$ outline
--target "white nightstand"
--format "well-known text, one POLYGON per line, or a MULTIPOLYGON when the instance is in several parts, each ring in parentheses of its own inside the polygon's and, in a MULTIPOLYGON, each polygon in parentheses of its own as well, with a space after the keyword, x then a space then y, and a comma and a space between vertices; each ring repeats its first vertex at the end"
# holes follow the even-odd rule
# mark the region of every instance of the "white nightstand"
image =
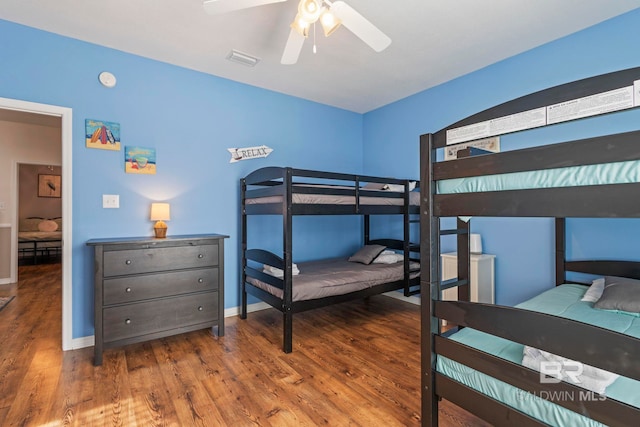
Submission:
MULTIPOLYGON (((494 283, 495 255, 487 254, 470 254, 470 300, 473 302, 479 302, 493 304, 495 300, 494 289, 494 283)), ((457 277, 457 253, 441 253, 442 265, 442 280, 448 280, 457 277)), ((449 288, 443 292, 443 300, 457 300, 457 288, 449 288)))

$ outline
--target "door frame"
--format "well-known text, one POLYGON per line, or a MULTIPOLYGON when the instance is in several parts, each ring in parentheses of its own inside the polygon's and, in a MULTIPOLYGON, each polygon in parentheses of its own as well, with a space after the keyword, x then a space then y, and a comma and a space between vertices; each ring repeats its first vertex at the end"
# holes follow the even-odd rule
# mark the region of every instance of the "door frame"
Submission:
MULTIPOLYGON (((62 236, 63 240, 62 255, 62 350, 69 350, 85 346, 85 342, 74 342, 72 331, 73 320, 72 277, 72 250, 73 246, 72 233, 72 133, 72 112, 71 108, 12 99, 6 98, 0 98, 0 109, 5 109, 52 116, 61 117, 62 169, 62 236)), ((11 188, 11 204, 14 208, 14 213, 11 222, 11 258, 11 272, 12 282, 17 280, 17 208, 18 198, 16 181, 11 188)), ((17 170, 12 173, 13 179, 17 180, 17 170)))

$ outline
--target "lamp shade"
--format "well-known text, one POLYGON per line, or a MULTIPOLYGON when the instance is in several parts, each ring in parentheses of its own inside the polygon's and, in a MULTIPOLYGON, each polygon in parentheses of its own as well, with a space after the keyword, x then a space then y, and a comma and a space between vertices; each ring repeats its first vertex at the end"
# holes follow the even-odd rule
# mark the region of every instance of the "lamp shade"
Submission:
POLYGON ((150 220, 155 221, 161 221, 170 220, 170 203, 151 203, 151 209, 150 220))
POLYGON ((317 0, 301 0, 298 6, 298 10, 300 18, 310 23, 316 22, 320 15, 322 10, 320 2, 317 0))
POLYGON ((323 8, 323 11, 320 17, 320 21, 324 31, 325 36, 327 37, 333 33, 341 25, 341 21, 327 9, 323 8))
POLYGON ((481 235, 479 234, 472 234, 474 233, 470 234, 470 253, 475 254, 481 254, 483 249, 482 248, 482 244, 481 235))

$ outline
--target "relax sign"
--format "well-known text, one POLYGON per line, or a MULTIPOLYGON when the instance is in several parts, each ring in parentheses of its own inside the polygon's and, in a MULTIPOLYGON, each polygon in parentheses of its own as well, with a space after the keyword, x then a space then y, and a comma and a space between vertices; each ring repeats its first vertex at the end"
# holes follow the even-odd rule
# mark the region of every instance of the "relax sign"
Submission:
POLYGON ((227 148, 231 155, 230 163, 239 162, 237 161, 259 158, 263 158, 268 156, 273 150, 273 149, 264 145, 260 146, 241 148, 227 148))

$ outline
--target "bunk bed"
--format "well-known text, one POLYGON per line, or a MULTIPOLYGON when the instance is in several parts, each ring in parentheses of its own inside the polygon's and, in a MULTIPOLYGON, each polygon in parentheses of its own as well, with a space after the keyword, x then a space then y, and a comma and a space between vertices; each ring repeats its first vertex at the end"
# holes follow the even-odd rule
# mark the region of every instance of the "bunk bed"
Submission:
POLYGON ((640 130, 496 153, 467 149, 455 160, 437 161, 438 151, 454 143, 467 142, 484 132, 492 136, 637 108, 640 71, 638 67, 576 81, 521 97, 471 116, 435 133, 421 135, 421 246, 430 250, 421 252, 423 301, 421 322, 422 340, 422 426, 438 426, 438 401, 444 398, 496 425, 536 426, 540 425, 621 426, 636 425, 640 415, 640 318, 629 313, 596 309, 593 302, 582 300, 601 277, 626 278, 625 293, 640 277, 640 261, 568 260, 566 256, 566 218, 640 218, 640 177, 636 174, 640 164, 640 130), (474 217, 489 217, 549 217, 555 228, 555 287, 515 307, 469 302, 469 229, 474 217), (595 392, 576 381, 558 381, 536 369, 523 367, 526 351, 532 350, 562 357, 585 368, 594 367, 619 378, 610 386, 595 392), (442 281, 439 262, 441 237, 451 234, 457 238, 458 278, 442 281), (442 301, 442 290, 457 287, 458 301, 442 301), (441 229, 441 218, 457 218, 453 229, 441 229), (459 326, 445 332, 441 319, 459 326), (597 278, 593 283, 579 284, 580 277, 597 278), (555 107, 565 115, 559 119, 555 107))
POLYGON ((350 300, 403 289, 405 297, 419 293, 419 245, 411 243, 412 225, 419 223, 419 186, 416 181, 299 169, 287 167, 265 167, 255 171, 240 180, 242 244, 241 253, 241 318, 246 320, 248 294, 255 296, 283 313, 283 352, 290 353, 293 348, 293 314, 350 300), (363 253, 371 249, 377 250, 362 262, 351 262, 345 258, 333 258, 296 264, 293 260, 293 217, 300 215, 363 215, 363 253), (282 217, 282 256, 257 248, 247 248, 248 217, 257 215, 277 215, 282 217), (371 215, 388 215, 402 219, 403 239, 370 239, 371 215), (398 262, 389 264, 371 262, 384 247, 398 256, 398 262))

